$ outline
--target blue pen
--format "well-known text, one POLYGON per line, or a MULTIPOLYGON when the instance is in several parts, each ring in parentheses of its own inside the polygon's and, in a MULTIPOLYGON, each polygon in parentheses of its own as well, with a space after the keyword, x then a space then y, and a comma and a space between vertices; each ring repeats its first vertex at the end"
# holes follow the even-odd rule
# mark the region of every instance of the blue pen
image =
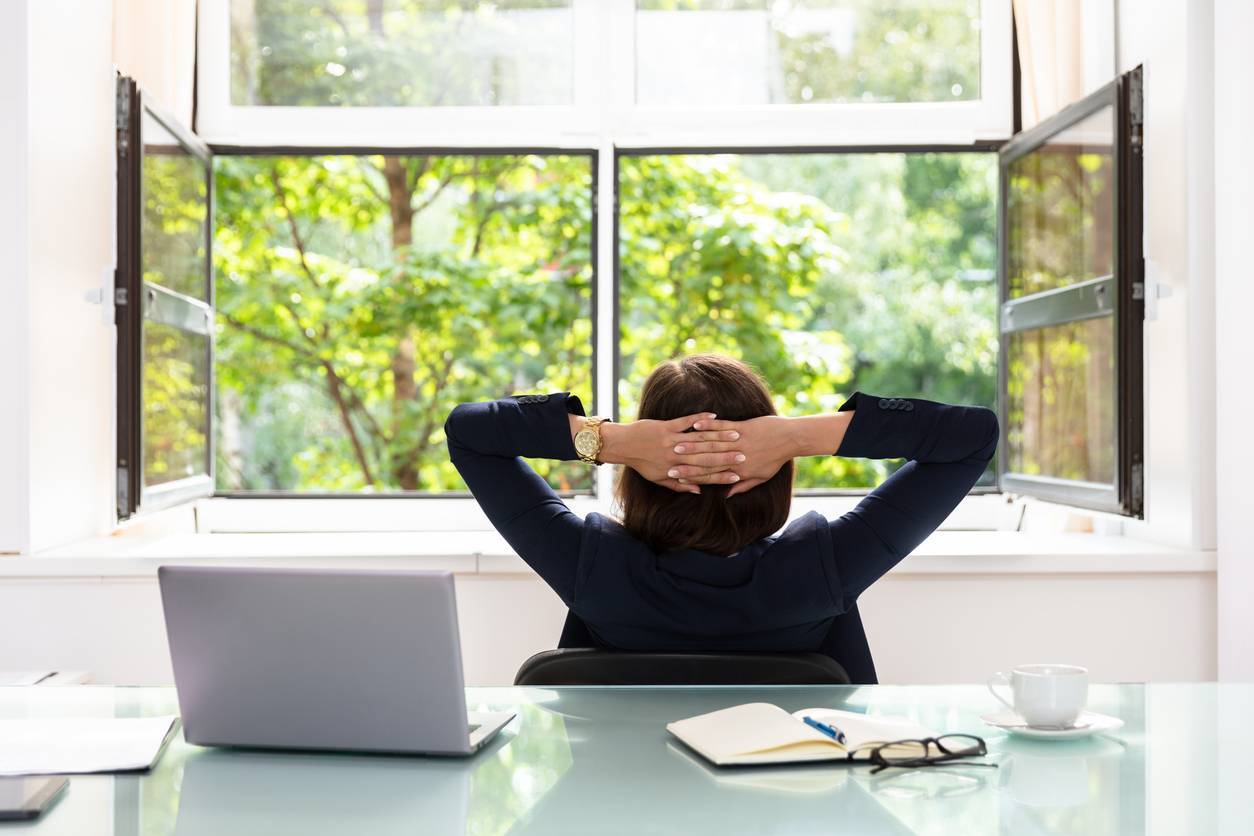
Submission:
POLYGON ((812 717, 806 716, 802 718, 806 724, 814 728, 837 742, 842 744, 846 742, 846 736, 839 728, 814 720, 812 717))

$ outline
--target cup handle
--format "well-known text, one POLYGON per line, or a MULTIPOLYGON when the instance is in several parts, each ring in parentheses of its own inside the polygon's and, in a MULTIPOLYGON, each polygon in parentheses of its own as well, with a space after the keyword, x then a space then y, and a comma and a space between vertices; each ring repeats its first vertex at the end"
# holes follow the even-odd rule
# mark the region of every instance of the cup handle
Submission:
POLYGON ((995 686, 1000 685, 1010 688, 1009 676, 1003 672, 998 672, 990 676, 986 683, 989 691, 996 699, 1012 711, 1015 711, 1015 707, 1012 702, 1005 699, 1002 695, 997 692, 995 686))

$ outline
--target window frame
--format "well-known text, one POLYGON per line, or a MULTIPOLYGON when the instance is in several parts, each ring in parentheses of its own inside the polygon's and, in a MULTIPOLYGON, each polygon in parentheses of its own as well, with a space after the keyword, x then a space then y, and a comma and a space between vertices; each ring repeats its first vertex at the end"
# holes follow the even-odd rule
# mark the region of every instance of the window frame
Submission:
POLYGON ((205 0, 198 5, 197 132, 213 143, 299 145, 314 135, 322 144, 455 147, 585 147, 607 138, 619 147, 724 146, 740 143, 777 145, 970 144, 1009 137, 1013 127, 1012 65, 1014 48, 1010 2, 981 0, 980 55, 980 99, 950 102, 784 104, 760 106, 665 107, 636 105, 636 0, 572 0, 572 96, 570 105, 517 106, 369 107, 322 107, 238 105, 231 102, 230 0, 205 0), (921 135, 929 137, 925 144, 914 141, 921 135))
POLYGON ((1142 231, 1143 217, 1142 69, 1138 66, 1007 142, 999 153, 998 243, 999 321, 998 413, 1003 428, 998 453, 998 483, 1003 490, 1078 507, 1138 518, 1144 517, 1144 436, 1143 327, 1145 311, 1145 287, 1142 231), (1114 485, 1009 471, 1008 426, 1008 362, 1010 335, 1014 332, 1110 316, 1114 326, 1116 467, 1114 485), (1009 299, 1009 165, 1042 147, 1053 137, 1106 108, 1112 109, 1115 196, 1114 217, 1115 251, 1114 274, 1009 299))
POLYGON ((214 406, 215 390, 214 357, 213 196, 212 153, 208 146, 147 95, 132 78, 117 76, 116 84, 117 263, 114 277, 115 324, 117 329, 117 384, 116 513, 118 520, 212 495, 214 485, 214 406), (144 362, 143 353, 145 324, 150 321, 206 337, 207 390, 205 404, 205 473, 151 486, 145 483, 143 388, 144 362), (153 119, 204 167, 206 190, 204 301, 144 281, 142 227, 144 209, 143 176, 144 147, 143 124, 145 114, 153 119))
MULTIPOLYGON (((648 107, 635 105, 635 0, 572 0, 572 100, 564 106, 318 108, 232 105, 230 101, 230 0, 207 0, 198 6, 197 106, 194 127, 212 154, 418 153, 481 154, 535 153, 590 154, 593 159, 592 409, 608 402, 617 416, 619 363, 617 162, 620 155, 654 153, 833 153, 994 151, 1012 135, 1015 92, 1011 83, 1016 49, 1010 3, 981 0, 980 98, 963 102, 783 105, 703 108, 648 107)), ((245 509, 268 503, 281 518, 297 507, 281 530, 303 530, 307 519, 316 528, 322 522, 310 514, 319 502, 288 504, 280 500, 345 501, 351 518, 393 517, 393 512, 360 500, 387 499, 382 505, 400 512, 407 500, 443 508, 474 505, 467 492, 370 494, 214 492, 208 506, 245 509)), ((839 514, 868 489, 804 489, 797 491, 800 502, 839 514)), ((613 469, 597 468, 593 493, 567 493, 582 510, 605 510, 613 499, 613 469)), ((989 504, 998 487, 973 488, 964 519, 993 519, 989 504)), ((215 417, 211 406, 209 442, 213 443, 215 417)), ((425 512, 416 522, 427 525, 425 512)), ((349 530, 360 524, 346 520, 349 530)))

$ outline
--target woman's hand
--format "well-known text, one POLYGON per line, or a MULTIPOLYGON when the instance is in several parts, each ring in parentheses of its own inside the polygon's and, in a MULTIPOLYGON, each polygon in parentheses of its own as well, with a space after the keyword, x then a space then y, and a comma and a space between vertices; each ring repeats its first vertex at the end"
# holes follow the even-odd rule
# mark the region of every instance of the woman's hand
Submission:
POLYGON ((681 472, 701 474, 700 484, 731 484, 740 480, 741 476, 731 471, 732 467, 744 462, 746 457, 736 442, 740 438, 738 430, 709 429, 704 431, 686 432, 697 424, 714 420, 713 413, 700 413, 667 421, 647 419, 628 423, 606 423, 601 425, 603 444, 601 460, 607 463, 622 464, 635 470, 648 480, 678 492, 701 493, 698 483, 693 480, 682 482, 677 479, 681 472), (675 451, 682 443, 703 445, 701 450, 675 451))
MULTIPOLYGON (((793 419, 775 415, 769 415, 744 421, 730 421, 702 418, 693 425, 697 431, 679 440, 673 449, 676 454, 683 457, 704 455, 717 449, 717 445, 692 436, 703 436, 709 432, 738 434, 736 449, 744 455, 744 461, 734 465, 734 472, 739 478, 728 492, 728 497, 748 491, 773 477, 786 462, 799 455, 793 431, 793 419)), ((714 478, 702 468, 681 464, 674 468, 677 481, 681 484, 727 484, 730 480, 726 478, 714 478)))

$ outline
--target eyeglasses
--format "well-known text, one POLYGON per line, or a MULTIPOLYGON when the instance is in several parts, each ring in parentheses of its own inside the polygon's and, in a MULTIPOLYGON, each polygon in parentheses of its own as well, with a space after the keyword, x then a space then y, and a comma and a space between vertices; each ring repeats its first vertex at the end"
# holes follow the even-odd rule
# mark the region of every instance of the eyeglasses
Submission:
MULTIPOLYGON (((987 755, 988 751, 984 740, 972 735, 952 734, 933 738, 866 744, 850 751, 847 756, 851 762, 875 765, 872 775, 888 768, 909 768, 946 765, 962 759, 987 755)), ((996 767, 995 763, 965 763, 961 765, 989 767, 996 767)))

